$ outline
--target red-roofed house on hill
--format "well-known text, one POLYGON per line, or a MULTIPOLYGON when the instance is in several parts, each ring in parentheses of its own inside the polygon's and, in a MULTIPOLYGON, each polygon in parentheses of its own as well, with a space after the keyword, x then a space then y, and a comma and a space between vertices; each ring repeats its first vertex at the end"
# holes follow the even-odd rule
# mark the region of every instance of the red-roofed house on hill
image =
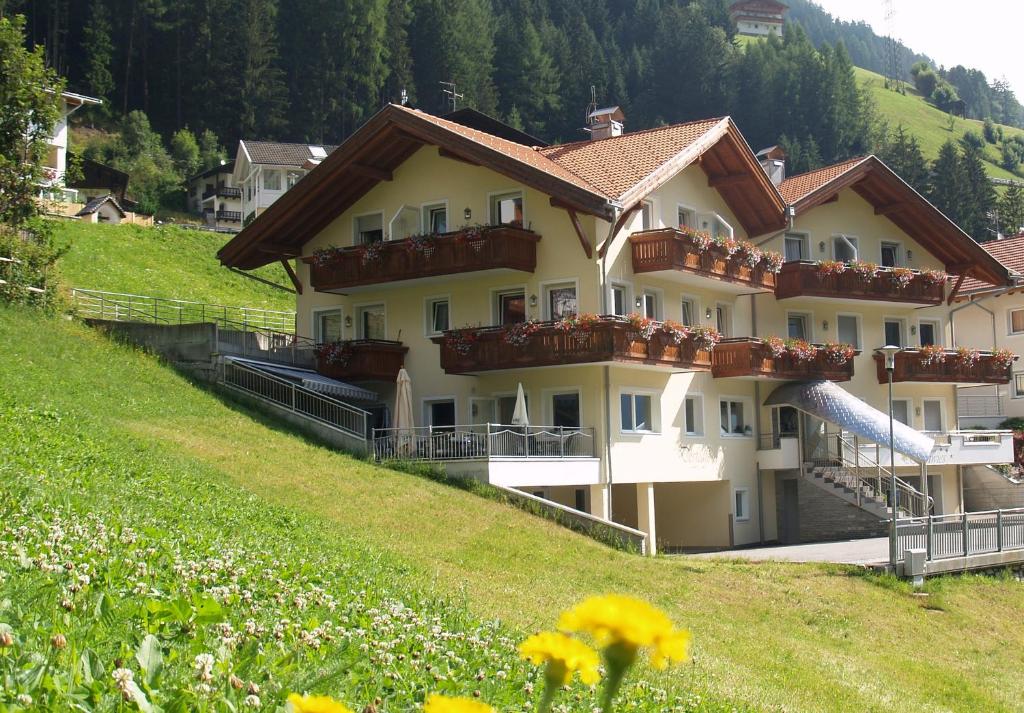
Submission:
POLYGON ((729 13, 735 23, 739 34, 758 37, 765 37, 771 35, 781 36, 784 23, 784 16, 788 6, 783 3, 772 0, 737 0, 729 5, 729 13))
POLYGON ((1007 270, 875 157, 864 157, 786 180, 779 151, 765 150, 762 165, 730 117, 629 132, 616 109, 596 116, 610 125, 582 142, 538 147, 483 120, 461 123, 391 104, 373 117, 219 251, 221 263, 242 270, 296 260, 297 332, 331 348, 318 351, 320 375, 369 386, 376 423, 365 446, 375 457, 433 460, 449 472, 520 490, 644 532, 650 551, 724 548, 768 541, 792 542, 872 535, 884 532, 890 479, 877 477, 889 459, 886 375, 874 351, 887 343, 902 347, 895 376, 898 495, 904 513, 961 511, 959 469, 964 462, 1004 462, 1012 457, 1011 441, 998 434, 993 448, 972 450, 955 431, 955 384, 1007 382, 1010 368, 985 355, 968 365, 950 355, 941 370, 923 359, 950 346, 947 302, 967 278, 1008 286, 1007 270), (390 421, 401 366, 411 378, 412 424, 390 421))

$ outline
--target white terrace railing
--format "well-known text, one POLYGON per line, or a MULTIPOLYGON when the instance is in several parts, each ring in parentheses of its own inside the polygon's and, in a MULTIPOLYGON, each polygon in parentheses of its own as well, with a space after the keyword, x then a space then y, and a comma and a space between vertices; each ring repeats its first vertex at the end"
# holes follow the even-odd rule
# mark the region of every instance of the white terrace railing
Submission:
POLYGON ((1024 508, 897 519, 897 561, 903 561, 906 551, 913 549, 924 549, 927 554, 926 559, 930 561, 1017 550, 1024 551, 1024 508))
POLYGON ((73 307, 78 317, 115 321, 143 322, 162 324, 216 323, 219 327, 241 331, 267 330, 293 334, 295 330, 295 312, 238 306, 230 306, 175 299, 74 288, 72 292, 73 307))
POLYGON ((525 426, 486 424, 446 427, 417 427, 409 429, 373 429, 373 452, 376 460, 401 459, 436 461, 514 459, 570 459, 595 457, 595 429, 552 426, 525 426))

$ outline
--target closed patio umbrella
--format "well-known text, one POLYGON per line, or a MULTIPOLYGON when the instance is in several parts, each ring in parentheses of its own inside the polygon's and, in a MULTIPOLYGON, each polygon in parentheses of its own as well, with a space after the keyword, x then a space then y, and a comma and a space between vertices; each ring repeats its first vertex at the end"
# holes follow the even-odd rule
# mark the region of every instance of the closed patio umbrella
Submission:
POLYGON ((404 366, 399 372, 397 378, 395 417, 393 426, 396 437, 396 455, 400 457, 411 457, 414 438, 414 423, 412 399, 411 380, 404 366))
POLYGON ((521 383, 518 384, 515 406, 512 417, 512 425, 524 426, 529 426, 529 421, 526 400, 524 390, 521 383))

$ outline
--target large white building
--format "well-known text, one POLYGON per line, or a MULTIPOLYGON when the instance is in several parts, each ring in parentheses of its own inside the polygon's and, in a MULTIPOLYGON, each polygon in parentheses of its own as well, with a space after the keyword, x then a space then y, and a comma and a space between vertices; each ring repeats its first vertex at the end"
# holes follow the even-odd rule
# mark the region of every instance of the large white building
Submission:
POLYGON ((757 37, 766 37, 770 35, 781 36, 784 24, 784 16, 788 6, 775 0, 737 0, 729 6, 729 13, 735 23, 740 34, 757 37))
POLYGON ((52 200, 74 199, 76 192, 65 187, 65 180, 67 169, 67 157, 70 135, 69 116, 84 105, 100 105, 102 100, 70 92, 62 92, 60 96, 60 117, 54 127, 48 140, 48 151, 44 163, 44 178, 40 185, 40 196, 52 200))

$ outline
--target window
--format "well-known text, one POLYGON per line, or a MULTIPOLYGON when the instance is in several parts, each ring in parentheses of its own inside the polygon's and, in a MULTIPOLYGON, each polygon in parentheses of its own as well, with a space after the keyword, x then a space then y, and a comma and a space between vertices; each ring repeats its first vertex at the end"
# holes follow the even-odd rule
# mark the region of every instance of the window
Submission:
POLYGON ((789 338, 793 339, 810 340, 810 316, 802 313, 788 313, 787 318, 787 334, 789 338))
POLYGON ((751 435, 752 429, 745 421, 745 413, 744 404, 741 400, 723 399, 720 402, 720 427, 722 436, 732 437, 748 435, 751 435))
POLYGON ((277 191, 281 190, 281 175, 279 171, 271 171, 267 170, 263 172, 263 188, 267 190, 272 190, 277 191))
POLYGON ((497 302, 496 306, 499 324, 503 325, 526 322, 526 308, 525 295, 522 290, 509 291, 497 293, 496 298, 497 302))
POLYGON ((901 266, 901 247, 898 243, 886 242, 881 242, 881 266, 886 267, 896 267, 901 266))
POLYGON ((491 197, 491 224, 511 225, 517 227, 523 227, 523 198, 520 192, 495 195, 491 197))
POLYGON ((683 298, 681 302, 681 323, 687 326, 697 326, 699 322, 698 312, 696 300, 689 298, 683 298))
POLYGON ((650 291, 644 291, 642 295, 641 307, 643 316, 652 319, 660 319, 660 303, 659 296, 656 292, 650 291))
POLYGON ((385 310, 385 306, 381 304, 376 305, 370 305, 357 308, 358 326, 358 339, 370 339, 381 340, 386 339, 385 310))
POLYGON ((447 208, 445 204, 428 205, 423 208, 423 231, 430 234, 442 234, 447 232, 447 208))
POLYGON ((617 284, 612 284, 611 289, 611 311, 613 315, 625 316, 631 311, 629 303, 629 291, 627 285, 617 284))
POLYGON ((583 488, 576 488, 574 492, 574 508, 579 511, 583 512, 587 512, 586 502, 587 496, 587 490, 583 488))
POLYGON ((426 311, 427 335, 437 335, 449 329, 450 325, 450 317, 449 302, 448 298, 436 298, 426 300, 426 311))
POLYGON ((298 181, 303 177, 304 173, 300 171, 295 171, 293 170, 286 173, 286 189, 290 189, 295 186, 298 181))
POLYGON ((942 421, 942 406, 941 401, 937 400, 925 399, 923 404, 924 430, 928 432, 943 432, 942 421))
POLYGON ((918 326, 920 346, 935 345, 942 345, 940 322, 933 320, 927 321, 920 321, 918 326))
POLYGON ((809 254, 808 239, 806 235, 794 234, 786 234, 784 241, 784 256, 786 262, 809 260, 809 254))
POLYGON ((698 436, 703 435, 703 411, 702 398, 699 396, 686 396, 684 403, 684 433, 688 436, 698 436))
POLYGON ((677 222, 679 228, 696 228, 697 218, 695 211, 679 205, 677 213, 677 222))
POLYGON ((314 324, 313 326, 314 340, 318 343, 327 343, 341 340, 342 332, 342 310, 340 309, 318 310, 314 312, 313 320, 314 324))
POLYGON ((655 226, 654 206, 652 202, 644 201, 641 208, 642 224, 642 230, 652 230, 655 226))
POLYGON ((727 305, 719 303, 716 307, 716 327, 724 339, 731 336, 732 319, 731 308, 727 305))
POLYGON ((569 393, 555 394, 551 397, 552 418, 553 417, 552 425, 559 427, 570 428, 579 428, 581 424, 580 405, 580 399, 578 391, 569 393))
POLYGON ((861 349, 860 337, 859 320, 857 316, 851 315, 837 315, 837 338, 840 343, 852 345, 855 349, 861 349))
POLYGON ((1013 398, 1019 398, 1024 397, 1024 373, 1015 373, 1013 383, 1014 384, 1013 391, 1013 398))
POLYGON ((1018 309, 1009 311, 1010 333, 1013 334, 1017 334, 1024 333, 1024 309, 1018 309))
POLYGON ((354 229, 355 237, 355 244, 362 245, 379 242, 383 240, 383 213, 377 213, 369 215, 359 216, 355 218, 355 225, 354 229))
POLYGON ((426 401, 424 405, 426 423, 435 428, 441 428, 448 429, 455 426, 455 404, 454 400, 446 399, 444 400, 426 401))
POLYGON ((622 432, 654 432, 651 409, 652 397, 646 394, 623 393, 620 397, 621 427, 622 432))
POLYGON ((904 332, 902 320, 888 319, 884 319, 884 332, 885 346, 896 346, 903 347, 904 343, 903 334, 904 332))
POLYGON ((894 420, 904 424, 911 427, 910 416, 911 411, 910 406, 910 400, 906 399, 895 399, 893 402, 893 416, 894 420))
POLYGON ((749 521, 750 517, 749 500, 749 489, 745 488, 738 488, 734 490, 734 518, 736 522, 749 521))
POLYGON ((564 284, 545 287, 546 300, 545 304, 547 311, 546 319, 558 320, 578 313, 577 291, 574 284, 564 284))
POLYGON ((857 238, 843 235, 833 236, 833 256, 835 260, 845 262, 850 262, 858 259, 858 242, 857 238))

